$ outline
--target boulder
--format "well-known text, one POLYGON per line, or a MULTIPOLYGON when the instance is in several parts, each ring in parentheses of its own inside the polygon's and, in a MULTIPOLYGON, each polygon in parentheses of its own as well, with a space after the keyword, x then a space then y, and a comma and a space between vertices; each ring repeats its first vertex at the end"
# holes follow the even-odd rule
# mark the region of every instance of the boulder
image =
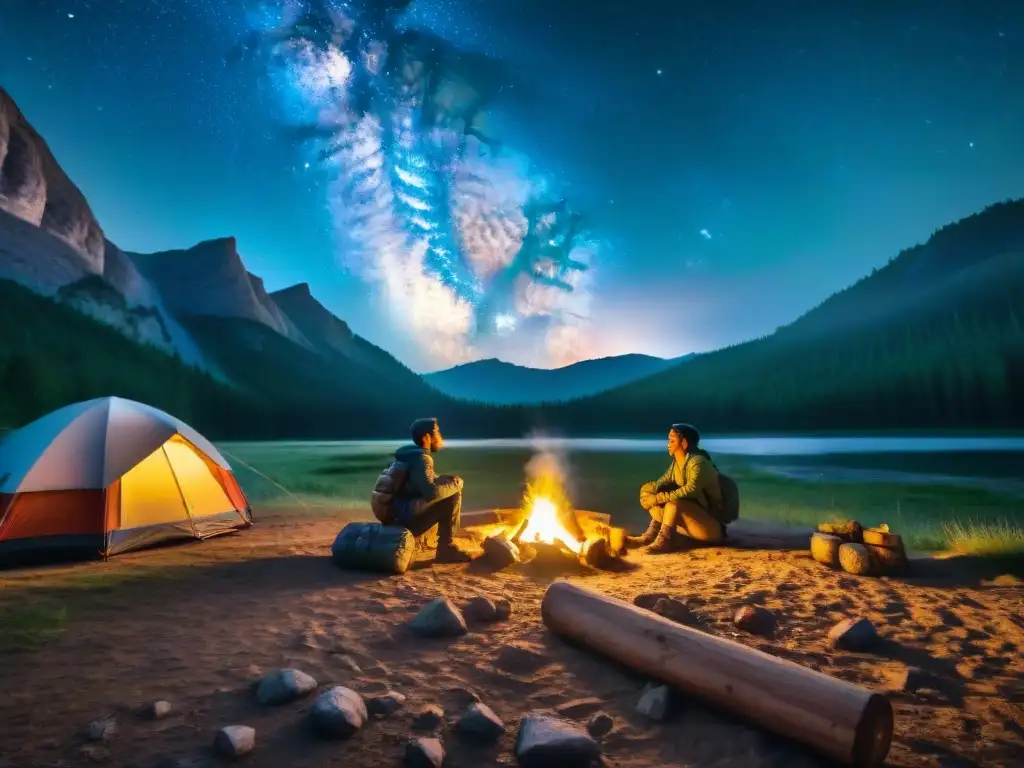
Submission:
POLYGON ((846 619, 833 627, 828 634, 828 644, 835 649, 858 652, 867 650, 878 641, 878 636, 875 626, 867 618, 860 617, 846 619))
POLYGON ((448 599, 444 597, 439 597, 424 606, 409 624, 410 628, 414 633, 423 637, 453 637, 462 635, 467 633, 468 629, 465 619, 459 609, 448 599))
POLYGON ((474 703, 469 708, 459 719, 457 727, 460 733, 472 739, 483 741, 495 741, 505 733, 505 723, 484 703, 474 703))
POLYGON ((265 705, 280 705, 294 701, 315 690, 318 684, 313 677, 297 669, 279 669, 271 672, 262 678, 258 685, 256 695, 258 702, 265 705))
POLYGON ((409 742, 406 747, 404 763, 407 768, 442 768, 445 756, 445 752, 441 740, 437 738, 418 738, 409 742))
POLYGON ((342 739, 350 737, 363 726, 368 717, 367 708, 361 696, 353 690, 340 686, 334 686, 323 693, 317 698, 310 713, 310 720, 313 730, 323 738, 342 739))
POLYGON ((245 755, 252 751, 255 746, 256 733, 254 728, 243 725, 232 725, 221 728, 215 735, 213 747, 215 754, 230 759, 236 759, 245 755))
POLYGON ((368 697, 365 701, 369 714, 378 715, 389 715, 393 713, 403 706, 406 700, 406 696, 395 691, 389 690, 382 694, 368 697))
POLYGON ((520 723, 515 749, 516 758, 523 768, 588 768, 600 755, 600 748, 593 738, 570 722, 542 713, 535 713, 523 717, 520 723))

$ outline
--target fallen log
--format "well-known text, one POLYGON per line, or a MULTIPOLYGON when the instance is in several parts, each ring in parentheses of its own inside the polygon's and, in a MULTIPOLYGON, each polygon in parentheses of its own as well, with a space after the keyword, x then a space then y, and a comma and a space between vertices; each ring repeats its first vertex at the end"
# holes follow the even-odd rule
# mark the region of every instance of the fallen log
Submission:
POLYGON ((885 696, 732 641, 677 624, 643 609, 568 582, 556 582, 548 587, 542 603, 542 619, 549 629, 601 653, 641 673, 696 696, 778 734, 804 743, 836 761, 865 768, 881 765, 889 750, 893 733, 893 709, 885 696))

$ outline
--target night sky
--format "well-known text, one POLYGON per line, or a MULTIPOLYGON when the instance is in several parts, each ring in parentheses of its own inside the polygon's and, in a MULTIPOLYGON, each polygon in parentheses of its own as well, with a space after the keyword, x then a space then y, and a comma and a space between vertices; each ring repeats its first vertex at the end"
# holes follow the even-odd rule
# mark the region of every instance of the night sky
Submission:
MULTIPOLYGON (((517 82, 499 111, 501 136, 584 212, 602 247, 591 265, 587 289, 589 320, 569 351, 553 357, 526 334, 500 346, 475 346, 471 353, 545 366, 591 356, 635 352, 674 356, 730 344, 771 332, 937 229, 994 202, 1024 195, 1024 4, 1009 2, 756 2, 686 3, 676 0, 416 0, 404 20, 503 61, 517 82)), ((360 333, 420 371, 450 363, 385 311, 381 287, 346 259, 330 199, 331 171, 315 162, 315 152, 281 127, 295 121, 282 86, 256 61, 229 67, 224 57, 253 20, 252 7, 233 0, 0 0, 0 79, 88 198, 108 237, 126 250, 143 252, 186 247, 208 238, 235 235, 247 266, 273 290, 306 281, 319 299, 360 333)))

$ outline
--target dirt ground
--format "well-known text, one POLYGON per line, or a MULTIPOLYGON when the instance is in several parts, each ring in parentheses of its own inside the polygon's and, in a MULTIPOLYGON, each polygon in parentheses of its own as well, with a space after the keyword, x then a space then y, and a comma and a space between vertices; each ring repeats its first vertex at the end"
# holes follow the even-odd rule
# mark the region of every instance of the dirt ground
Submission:
MULTIPOLYGON (((680 695, 678 708, 662 723, 647 720, 634 710, 646 680, 558 639, 540 622, 540 602, 552 576, 521 566, 494 573, 478 567, 434 566, 391 577, 342 571, 327 558, 339 521, 279 519, 261 521, 251 530, 206 542, 126 555, 103 563, 0 573, 0 588, 46 600, 66 599, 70 616, 64 632, 41 647, 0 656, 0 766, 153 766, 181 757, 216 766, 210 747, 218 727, 244 723, 257 729, 257 747, 244 763, 253 767, 398 765, 415 715, 424 705, 442 705, 449 723, 443 735, 449 767, 516 765, 513 748, 519 717, 533 710, 555 711, 584 725, 596 711, 612 715, 615 729, 600 741, 607 766, 806 766, 826 764, 798 747, 680 695), (261 673, 285 666, 305 670, 323 686, 339 683, 367 693, 393 688, 409 697, 402 710, 371 722, 348 742, 322 742, 311 737, 305 719, 313 697, 274 708, 256 704, 251 684, 261 673), (412 636, 404 625, 429 599, 445 594, 459 604, 477 594, 511 599, 514 613, 506 622, 470 626, 470 633, 454 640, 426 640, 412 636), (489 748, 462 743, 451 727, 472 691, 507 723, 506 736, 489 748), (114 715, 118 731, 104 744, 87 744, 82 732, 92 720, 114 715), (139 707, 156 700, 170 701, 174 712, 155 722, 139 715, 139 707), (83 575, 98 584, 68 597, 67 583, 83 575), (123 571, 158 572, 150 578, 118 581, 123 571)), ((685 602, 698 617, 700 628, 891 695, 897 723, 889 766, 1024 765, 1024 589, 1018 578, 937 561, 918 568, 914 579, 860 578, 827 570, 800 551, 713 548, 658 556, 629 555, 635 567, 617 572, 575 572, 567 577, 630 602, 641 593, 664 592, 685 602), (833 651, 826 644, 827 631, 838 621, 858 614, 875 622, 883 641, 870 654, 833 651), (737 608, 752 601, 777 612, 778 628, 771 638, 742 633, 730 621, 737 608), (907 665, 927 671, 929 685, 917 691, 896 690, 907 665)))

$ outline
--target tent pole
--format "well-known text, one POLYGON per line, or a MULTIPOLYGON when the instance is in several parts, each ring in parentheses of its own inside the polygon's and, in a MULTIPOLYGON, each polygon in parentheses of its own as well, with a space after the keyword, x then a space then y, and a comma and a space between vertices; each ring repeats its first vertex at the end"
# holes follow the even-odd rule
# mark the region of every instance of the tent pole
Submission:
POLYGON ((173 477, 185 510, 186 516, 194 536, 198 541, 200 537, 194 523, 188 501, 169 455, 166 449, 166 442, 161 448, 173 477))

